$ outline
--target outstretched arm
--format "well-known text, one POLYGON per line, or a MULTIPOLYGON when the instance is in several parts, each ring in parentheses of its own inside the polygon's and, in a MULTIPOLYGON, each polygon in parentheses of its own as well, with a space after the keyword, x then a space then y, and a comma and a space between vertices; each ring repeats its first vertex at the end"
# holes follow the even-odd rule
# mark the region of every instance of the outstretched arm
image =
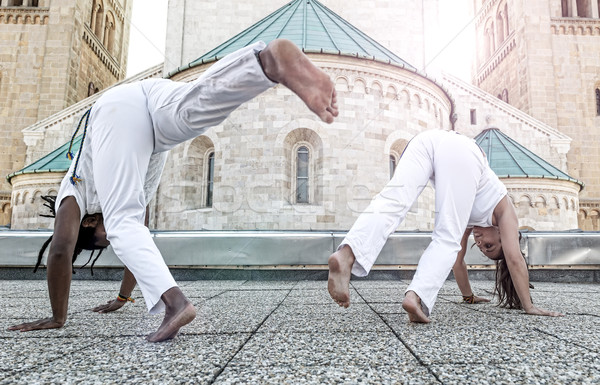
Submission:
POLYGON ((470 303, 489 302, 490 299, 474 296, 469 280, 467 267, 464 258, 466 254, 466 250, 469 237, 473 229, 468 227, 465 231, 461 240, 461 249, 457 255, 456 261, 453 267, 453 273, 457 284, 465 301, 466 302, 470 303))
POLYGON ((523 257, 519 246, 518 221, 516 214, 512 205, 505 196, 497 206, 494 212, 499 229, 504 255, 512 281, 522 306, 526 313, 534 315, 557 316, 563 315, 560 313, 546 310, 535 307, 532 303, 529 288, 529 277, 526 263, 523 257))
POLYGON ((52 312, 52 317, 9 327, 9 330, 29 331, 43 329, 59 328, 63 326, 67 318, 69 292, 72 275, 72 259, 78 235, 80 222, 80 212, 79 207, 74 197, 70 196, 63 200, 58 209, 56 215, 53 237, 50 248, 47 265, 47 280, 52 312))

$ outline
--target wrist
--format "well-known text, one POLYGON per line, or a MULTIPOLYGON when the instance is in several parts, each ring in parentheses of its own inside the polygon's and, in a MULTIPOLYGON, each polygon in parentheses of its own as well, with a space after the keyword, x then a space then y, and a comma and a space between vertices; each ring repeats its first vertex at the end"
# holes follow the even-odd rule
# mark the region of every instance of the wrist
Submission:
POLYGON ((471 295, 463 295, 463 302, 466 303, 473 304, 475 301, 475 297, 473 293, 469 294, 471 295))
POLYGON ((115 300, 123 304, 129 301, 130 302, 135 303, 135 299, 131 298, 133 297, 122 295, 120 292, 115 300))

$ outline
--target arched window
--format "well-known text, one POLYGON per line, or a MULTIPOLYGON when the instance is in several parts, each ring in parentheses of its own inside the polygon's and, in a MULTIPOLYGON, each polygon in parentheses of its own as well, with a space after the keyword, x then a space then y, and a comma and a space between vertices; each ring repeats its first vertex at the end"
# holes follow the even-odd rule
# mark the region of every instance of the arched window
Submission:
POLYGON ((88 85, 88 97, 94 94, 96 89, 94 83, 92 82, 91 81, 88 85))
POLYGON ((103 25, 104 13, 103 6, 101 2, 98 2, 95 6, 95 13, 94 26, 93 31, 94 29, 94 33, 98 38, 101 42, 103 39, 103 29, 104 29, 103 25))
POLYGON ((501 94, 501 98, 504 102, 509 103, 508 96, 508 91, 505 87, 505 90, 504 88, 501 94))
POLYGON ((113 51, 115 31, 115 26, 114 17, 111 12, 107 12, 105 20, 103 44, 110 53, 114 53, 113 51))
POLYGON ((397 160, 396 156, 392 154, 392 155, 389 156, 389 160, 390 176, 390 180, 393 176, 397 165, 397 160))
POLYGON ((301 146, 297 149, 296 156, 296 203, 309 203, 309 149, 305 146, 301 146))
POLYGON ((504 33, 504 18, 502 13, 498 13, 496 22, 497 46, 500 46, 502 42, 503 42, 505 38, 504 33))
POLYGON ((212 207, 213 199, 213 193, 214 171, 214 152, 211 152, 208 156, 207 167, 207 171, 206 176, 207 174, 206 187, 206 202, 205 200, 206 207, 212 207))
POLYGON ((509 23, 508 14, 508 6, 509 5, 505 4, 504 9, 504 14, 503 12, 504 19, 505 35, 505 39, 510 33, 509 23))
POLYGON ((596 112, 597 116, 600 116, 600 88, 596 88, 595 92, 596 104, 596 112))

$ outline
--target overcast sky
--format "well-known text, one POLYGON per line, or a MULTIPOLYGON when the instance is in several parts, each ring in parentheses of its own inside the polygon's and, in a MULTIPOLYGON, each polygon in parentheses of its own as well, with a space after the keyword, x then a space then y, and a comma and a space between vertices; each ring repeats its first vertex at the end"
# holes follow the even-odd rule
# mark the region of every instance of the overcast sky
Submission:
MULTIPOLYGON (((132 16, 127 74, 128 77, 136 74, 164 61, 164 53, 168 0, 133 0, 133 12, 132 16)), ((439 67, 469 82, 470 61, 473 50, 473 40, 470 28, 464 28, 472 25, 468 12, 469 3, 473 0, 440 0, 440 28, 442 32, 436 48, 438 55, 435 62, 430 64, 439 67)))

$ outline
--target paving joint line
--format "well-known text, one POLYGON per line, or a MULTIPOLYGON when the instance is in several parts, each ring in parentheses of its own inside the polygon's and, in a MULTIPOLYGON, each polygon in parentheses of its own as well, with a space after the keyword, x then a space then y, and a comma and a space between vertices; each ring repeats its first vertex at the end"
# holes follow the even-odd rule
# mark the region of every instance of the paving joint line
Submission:
POLYGON ((417 361, 421 366, 425 367, 428 372, 440 383, 443 384, 443 382, 438 376, 430 367, 431 366, 426 364, 419 356, 402 338, 380 314, 372 307, 370 303, 367 302, 359 291, 351 284, 353 288, 361 298, 369 307, 381 320, 390 330, 412 355, 417 361))
POLYGON ((255 335, 257 332, 263 325, 266 321, 283 303, 287 299, 289 295, 296 285, 294 287, 290 288, 288 292, 284 298, 280 302, 260 323, 250 334, 247 339, 243 342, 222 368, 221 367, 208 383, 209 384, 214 384, 215 382, 233 360, 241 351, 255 335))
POLYGON ((599 351, 595 349, 593 349, 587 346, 584 346, 576 342, 563 338, 560 337, 551 333, 544 331, 536 327, 531 328, 537 332, 542 334, 556 338, 557 340, 566 342, 570 344, 586 350, 589 351, 598 353, 599 351))

